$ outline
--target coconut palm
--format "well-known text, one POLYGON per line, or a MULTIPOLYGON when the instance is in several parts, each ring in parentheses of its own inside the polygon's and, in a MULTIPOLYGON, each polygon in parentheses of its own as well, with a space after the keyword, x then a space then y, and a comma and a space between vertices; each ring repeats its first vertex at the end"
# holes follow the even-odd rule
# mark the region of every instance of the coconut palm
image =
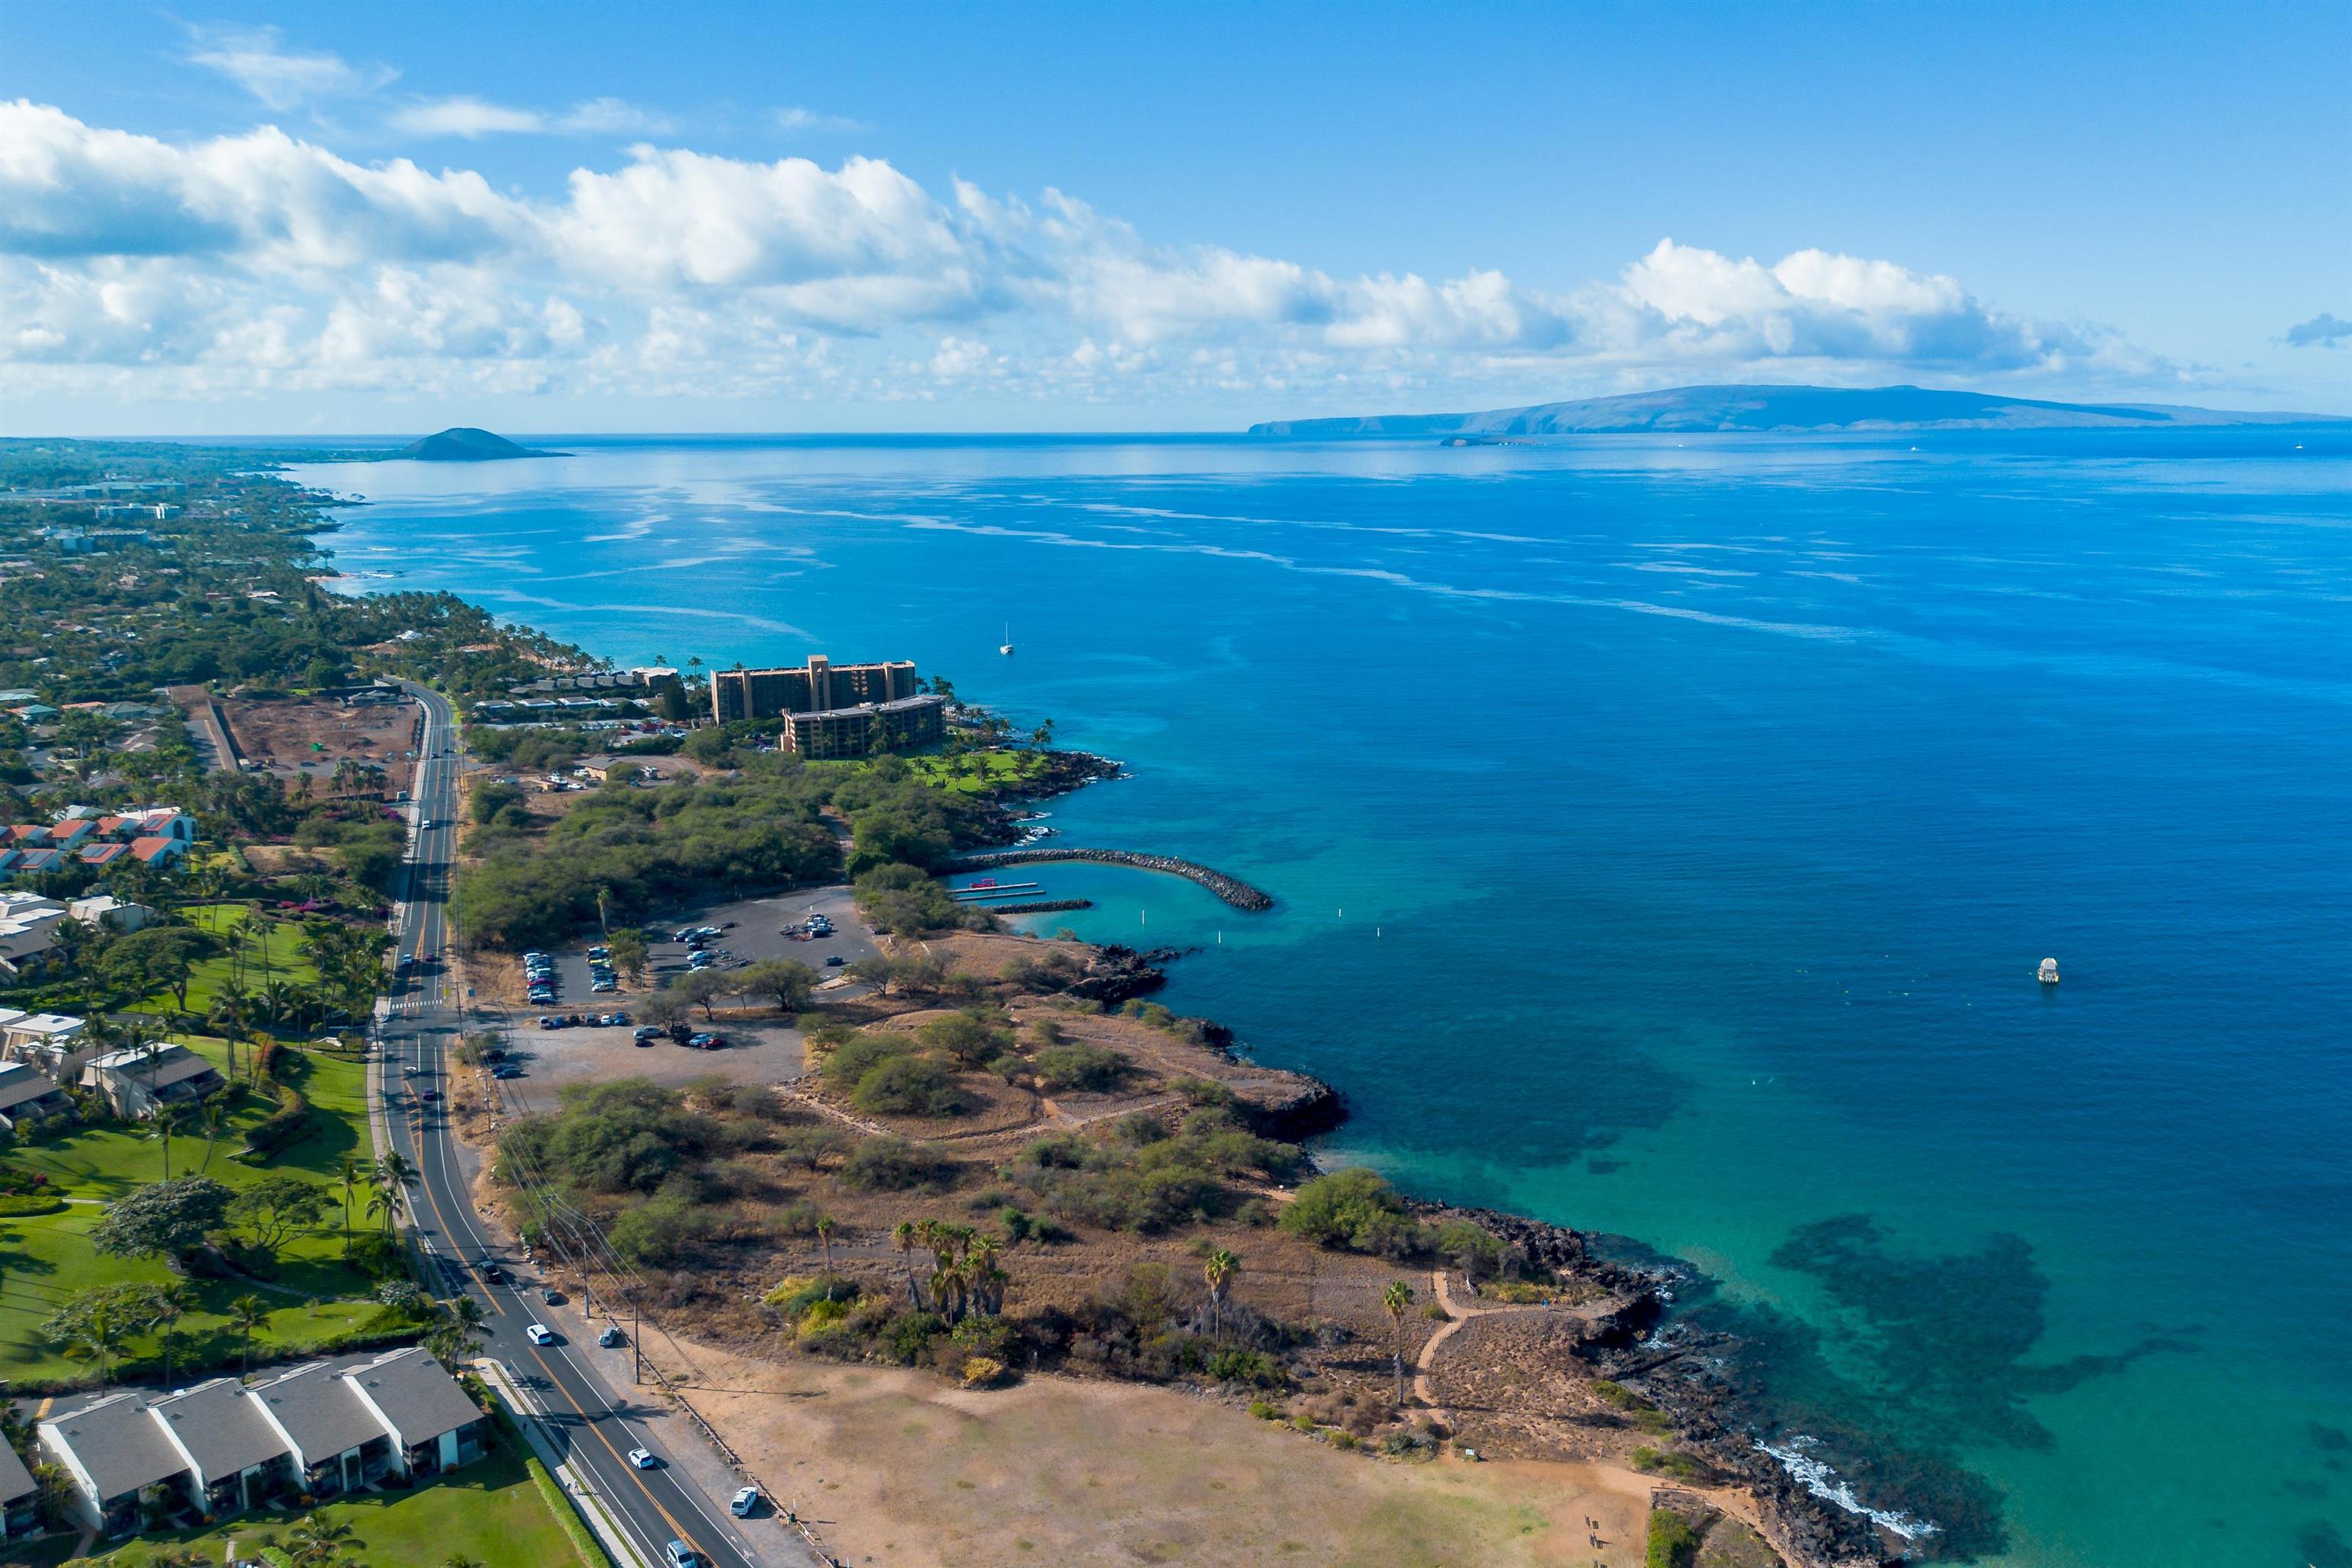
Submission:
POLYGON ((830 1215, 820 1215, 814 1222, 814 1227, 824 1250, 827 1286, 826 1300, 833 1300, 833 1278, 834 1268, 831 1240, 836 1223, 830 1215))
POLYGON ((226 1127, 229 1116, 228 1093, 224 1090, 205 1098, 201 1103, 195 1120, 206 1138, 205 1152, 203 1168, 207 1169, 219 1136, 226 1127))
MULTIPOLYGON (((171 1177, 170 1157, 172 1135, 188 1117, 189 1108, 184 1104, 158 1104, 152 1120, 162 1142, 163 1179, 168 1182, 171 1177)), ((151 1067, 153 1059, 154 1049, 151 1048, 149 1058, 151 1067)))
POLYGON ((323 1568, 344 1552, 365 1547, 365 1542, 356 1537, 351 1525, 330 1521, 312 1512, 297 1521, 288 1533, 286 1551, 289 1561, 299 1568, 323 1568))
POLYGON ((1405 1401, 1402 1353, 1402 1323, 1405 1314, 1415 1300, 1413 1289, 1407 1281, 1394 1280, 1383 1289, 1381 1299, 1382 1308, 1391 1318, 1397 1406, 1402 1407, 1405 1401))
POLYGON ((230 1326, 240 1333, 242 1344, 242 1377, 249 1377, 252 1339, 257 1332, 267 1332, 274 1310, 257 1295, 247 1294, 231 1301, 227 1316, 230 1326))
POLYGON ((391 1237, 397 1222, 406 1211, 405 1189, 398 1183, 377 1176, 366 1212, 371 1218, 382 1217, 384 1236, 391 1237))
POLYGON ((352 1215, 354 1193, 368 1169, 368 1165, 355 1155, 346 1152, 339 1163, 338 1176, 343 1194, 342 1199, 344 1240, 344 1256, 349 1257, 352 1238, 352 1215))
POLYGON ((1223 1298, 1231 1281, 1240 1270, 1240 1260, 1230 1249, 1220 1247, 1210 1255, 1203 1264, 1203 1277, 1209 1291, 1213 1339, 1221 1339, 1221 1310, 1223 1298))
POLYGON ((76 1323, 68 1347, 94 1356, 98 1363, 100 1390, 106 1388, 111 1360, 134 1330, 135 1324, 110 1300, 94 1301, 76 1323))
POLYGON ((184 1311, 193 1304, 188 1285, 175 1281, 155 1289, 147 1302, 143 1329, 156 1337, 163 1362, 163 1383, 169 1387, 173 1380, 173 1368, 177 1351, 184 1345, 187 1337, 176 1327, 184 1311))

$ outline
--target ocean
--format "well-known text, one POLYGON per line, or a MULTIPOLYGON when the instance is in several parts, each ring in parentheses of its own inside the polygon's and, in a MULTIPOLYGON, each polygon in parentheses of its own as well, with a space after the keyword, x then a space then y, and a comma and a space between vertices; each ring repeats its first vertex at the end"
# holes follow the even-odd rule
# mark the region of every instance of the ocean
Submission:
POLYGON ((446 588, 625 663, 909 658, 1017 721, 1125 762, 1131 775, 1049 805, 1064 842, 1170 852, 1224 868, 1276 894, 1270 915, 1241 915, 1185 883, 1107 868, 1047 868, 1045 893, 1098 906, 1042 920, 1094 939, 1187 948, 1165 1000, 1228 1023, 1256 1058, 1331 1079, 1354 1110, 1327 1150, 1428 1194, 1522 1210, 1685 1261, 1704 1276, 1678 1310, 1745 1333, 1785 1423, 1775 1447, 1851 1502, 1929 1527, 1921 1549, 2020 1568, 2347 1568, 2352 1528, 2352 437, 2263 429, 1834 438, 1595 437, 1497 447, 1222 439, 572 439, 562 458, 491 465, 319 465, 295 477, 369 500, 329 542, 363 589, 446 588))

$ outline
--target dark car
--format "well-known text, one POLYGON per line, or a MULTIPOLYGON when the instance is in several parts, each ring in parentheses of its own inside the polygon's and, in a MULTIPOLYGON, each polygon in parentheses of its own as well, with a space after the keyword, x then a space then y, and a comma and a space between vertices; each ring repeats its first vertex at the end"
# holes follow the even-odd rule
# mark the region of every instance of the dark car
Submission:
POLYGON ((524 1076, 521 1068, 512 1064, 503 1063, 492 1068, 491 1076, 497 1079, 515 1079, 524 1076))
POLYGON ((483 1258, 479 1263, 479 1269, 484 1279, 490 1282, 499 1282, 503 1280, 505 1277, 502 1268, 493 1259, 483 1258))
POLYGON ((438 1102, 442 1098, 440 1091, 433 1089, 426 1089, 420 1092, 416 1097, 421 1102, 438 1102))
POLYGON ((625 1342, 625 1337, 622 1330, 616 1325, 608 1325, 599 1334, 597 1343, 604 1348, 614 1348, 625 1342))
POLYGON ((844 965, 845 961, 842 955, 836 954, 829 955, 824 961, 824 964, 829 967, 844 965))

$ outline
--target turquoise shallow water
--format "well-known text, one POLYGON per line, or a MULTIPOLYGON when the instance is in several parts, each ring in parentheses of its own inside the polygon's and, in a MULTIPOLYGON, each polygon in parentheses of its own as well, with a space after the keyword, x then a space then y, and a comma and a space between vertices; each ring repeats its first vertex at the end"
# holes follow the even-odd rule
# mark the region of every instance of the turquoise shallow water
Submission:
POLYGON ((1134 775, 1051 805, 1067 840, 1167 850, 1232 869, 1282 898, 1273 915, 1241 917, 1186 885, 1109 868, 1052 868, 1038 879, 1100 907, 1065 921, 1090 937, 1192 945, 1169 1000, 1230 1022, 1258 1057, 1340 1083, 1356 1110, 1333 1147, 1430 1193, 1518 1207, 1686 1258, 1720 1284, 1687 1307, 1764 1344, 1780 1406, 1864 1501, 1935 1521, 1934 1544, 2019 1567, 2352 1564, 2352 456, 2343 437, 2234 433, 1835 441, 1615 439, 1496 448, 1169 440, 568 442, 576 457, 491 467, 332 466, 302 476, 373 500, 331 542, 370 587, 446 587, 623 660, 910 657, 1026 723, 1051 714, 1064 741, 1126 759, 1134 775), (2045 953, 2066 973, 2053 992, 2032 980, 2045 953))

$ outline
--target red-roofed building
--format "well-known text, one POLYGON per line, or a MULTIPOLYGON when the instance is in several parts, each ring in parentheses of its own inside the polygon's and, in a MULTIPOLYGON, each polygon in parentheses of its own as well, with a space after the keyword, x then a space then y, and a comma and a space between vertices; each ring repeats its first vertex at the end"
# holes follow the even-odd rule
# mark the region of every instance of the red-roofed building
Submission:
POLYGON ((175 837, 142 837, 133 840, 128 847, 131 858, 139 863, 161 869, 174 866, 184 857, 188 842, 175 837))
POLYGON ((91 845, 81 851, 79 858, 84 864, 102 868, 114 863, 131 853, 131 847, 121 843, 107 842, 91 845))

